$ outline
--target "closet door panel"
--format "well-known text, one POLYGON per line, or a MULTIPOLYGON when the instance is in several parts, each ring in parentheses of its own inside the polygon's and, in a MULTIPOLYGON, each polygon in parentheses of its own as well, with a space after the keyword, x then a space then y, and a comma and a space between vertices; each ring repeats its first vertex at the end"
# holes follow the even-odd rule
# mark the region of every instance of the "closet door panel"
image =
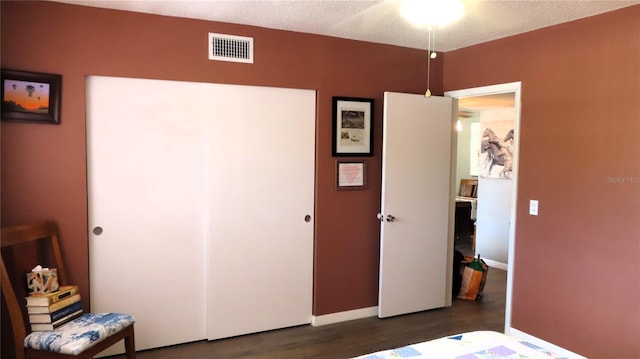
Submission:
MULTIPOLYGON (((87 132, 90 275, 91 310, 97 312, 111 311, 131 313, 136 319, 136 346, 139 350, 204 339, 207 328, 203 314, 206 310, 205 292, 202 288, 206 282, 205 209, 205 188, 206 168, 202 110, 205 98, 199 95, 206 86, 194 83, 90 76, 87 80, 87 132)), ((104 355, 123 351, 122 346, 104 355)))
POLYGON ((215 339, 309 323, 311 319, 312 285, 315 121, 315 91, 301 90, 247 87, 242 98, 229 98, 216 104, 216 110, 208 132, 210 137, 209 224, 208 248, 209 252, 208 327, 208 339, 215 339))

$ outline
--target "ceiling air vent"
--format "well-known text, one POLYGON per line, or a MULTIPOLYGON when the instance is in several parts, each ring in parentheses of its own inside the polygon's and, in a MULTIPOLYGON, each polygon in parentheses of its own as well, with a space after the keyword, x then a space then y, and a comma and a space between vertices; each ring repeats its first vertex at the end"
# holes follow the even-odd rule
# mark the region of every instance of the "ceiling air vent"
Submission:
POLYGON ((253 38, 215 33, 209 33, 209 60, 229 61, 234 62, 253 63, 253 38))

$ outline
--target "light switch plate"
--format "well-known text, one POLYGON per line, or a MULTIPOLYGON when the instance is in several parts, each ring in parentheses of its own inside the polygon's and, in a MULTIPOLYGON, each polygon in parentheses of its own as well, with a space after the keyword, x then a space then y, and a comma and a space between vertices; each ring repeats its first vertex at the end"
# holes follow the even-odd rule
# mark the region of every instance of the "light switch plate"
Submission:
POLYGON ((537 216, 538 214, 538 200, 530 200, 529 214, 532 215, 537 216))

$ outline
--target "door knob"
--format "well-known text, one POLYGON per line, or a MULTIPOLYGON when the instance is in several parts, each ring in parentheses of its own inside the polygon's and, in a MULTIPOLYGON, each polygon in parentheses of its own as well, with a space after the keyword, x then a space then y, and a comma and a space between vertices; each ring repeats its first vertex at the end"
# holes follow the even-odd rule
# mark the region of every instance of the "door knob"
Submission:
POLYGON ((395 221, 395 217, 392 215, 387 215, 386 217, 386 221, 389 222, 393 222, 395 221))
POLYGON ((378 213, 376 217, 381 221, 384 221, 384 215, 382 213, 378 213))
POLYGON ((96 235, 101 235, 103 232, 103 228, 99 226, 95 226, 97 227, 94 227, 92 232, 96 235))

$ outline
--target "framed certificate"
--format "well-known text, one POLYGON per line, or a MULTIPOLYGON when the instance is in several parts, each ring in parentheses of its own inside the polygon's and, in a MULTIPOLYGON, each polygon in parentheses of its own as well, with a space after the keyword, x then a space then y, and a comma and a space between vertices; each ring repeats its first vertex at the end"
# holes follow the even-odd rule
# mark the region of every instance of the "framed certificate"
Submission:
POLYGON ((344 161, 338 160, 336 163, 336 190, 361 190, 367 188, 367 162, 363 160, 361 161, 344 161))

